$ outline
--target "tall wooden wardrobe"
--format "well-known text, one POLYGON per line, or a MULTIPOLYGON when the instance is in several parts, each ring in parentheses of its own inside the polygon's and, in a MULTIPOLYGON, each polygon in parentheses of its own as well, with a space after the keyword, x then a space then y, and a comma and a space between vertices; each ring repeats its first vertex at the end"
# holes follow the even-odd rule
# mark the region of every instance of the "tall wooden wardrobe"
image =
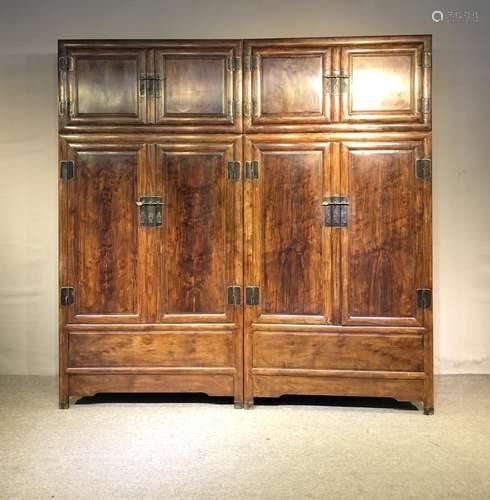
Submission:
POLYGON ((431 36, 419 36, 246 40, 73 40, 59 42, 60 360, 60 407, 67 408, 70 396, 92 395, 99 392, 196 392, 233 397, 237 407, 251 406, 255 397, 275 397, 285 394, 378 396, 423 402, 425 413, 433 412, 431 237, 431 36))

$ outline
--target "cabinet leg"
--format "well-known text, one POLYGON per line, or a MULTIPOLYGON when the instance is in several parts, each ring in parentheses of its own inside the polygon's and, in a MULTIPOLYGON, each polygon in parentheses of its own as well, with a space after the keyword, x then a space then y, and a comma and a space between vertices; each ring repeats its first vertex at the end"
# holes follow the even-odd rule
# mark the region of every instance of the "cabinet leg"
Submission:
POLYGON ((424 415, 433 415, 434 413, 434 408, 432 407, 426 406, 424 403, 424 415))
POLYGON ((254 405, 254 402, 252 398, 251 400, 247 401, 244 402, 244 408, 247 409, 252 409, 254 405))
POLYGON ((234 403, 234 408, 237 409, 242 409, 244 408, 244 404, 243 401, 239 401, 235 400, 234 403))
POLYGON ((70 404, 68 395, 63 397, 60 397, 59 404, 59 408, 62 409, 68 409, 70 404))

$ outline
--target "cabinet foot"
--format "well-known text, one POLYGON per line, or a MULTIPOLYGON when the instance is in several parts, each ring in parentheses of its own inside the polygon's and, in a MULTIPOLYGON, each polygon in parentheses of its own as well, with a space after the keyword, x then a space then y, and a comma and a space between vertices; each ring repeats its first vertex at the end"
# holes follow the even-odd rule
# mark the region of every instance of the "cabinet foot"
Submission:
POLYGON ((69 397, 67 397, 59 400, 59 409, 69 409, 70 404, 69 399, 69 397))
POLYGON ((434 408, 432 407, 425 407, 424 405, 424 415, 434 415, 434 408))
POLYGON ((253 399, 249 401, 245 401, 244 404, 244 408, 247 409, 252 409, 254 405, 253 399))
POLYGON ((237 409, 243 409, 244 407, 244 403, 241 401, 235 401, 234 404, 234 408, 237 409))

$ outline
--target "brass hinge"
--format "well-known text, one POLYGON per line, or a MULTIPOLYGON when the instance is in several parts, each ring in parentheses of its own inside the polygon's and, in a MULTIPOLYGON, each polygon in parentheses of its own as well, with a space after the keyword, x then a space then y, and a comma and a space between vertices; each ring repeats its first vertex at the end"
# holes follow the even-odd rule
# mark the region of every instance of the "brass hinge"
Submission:
POLYGON ((260 64, 260 56, 258 55, 253 55, 255 56, 247 55, 249 56, 245 56, 244 61, 245 71, 254 71, 258 69, 260 64))
POLYGON ((142 196, 136 203, 140 210, 140 226, 145 227, 157 227, 162 225, 163 215, 163 206, 165 206, 160 196, 142 196))
POLYGON ((423 68, 430 68, 431 66, 431 62, 432 56, 431 51, 420 51, 419 54, 418 66, 422 67, 423 68))
POLYGON ((73 57, 69 56, 70 57, 63 56, 58 58, 58 65, 59 71, 73 71, 74 69, 74 61, 73 57))
POLYGON ((255 180, 259 178, 259 163, 256 159, 251 161, 246 161, 245 164, 245 176, 247 180, 255 180))
POLYGON ((260 291, 259 287, 246 287, 246 304, 252 306, 259 305, 260 301, 260 291))
POLYGON ((240 179, 240 175, 241 165, 239 161, 231 161, 229 162, 228 163, 228 179, 233 182, 239 181, 240 179))
POLYGON ((326 90, 328 94, 333 95, 338 95, 343 94, 348 92, 349 82, 349 75, 344 71, 336 70, 331 71, 327 71, 324 75, 324 79, 326 79, 326 90))
POLYGON ((71 103, 69 100, 59 101, 59 115, 62 116, 71 116, 71 110, 72 112, 71 103))
POLYGON ((228 304, 229 305, 237 306, 241 304, 241 287, 239 286, 233 285, 235 286, 229 286, 227 290, 228 304))
POLYGON ((348 210, 349 202, 347 196, 329 196, 321 204, 325 207, 324 224, 327 227, 347 227, 348 223, 348 210))
POLYGON ((73 178, 74 177, 75 169, 75 165, 74 161, 70 160, 61 160, 60 163, 60 177, 63 181, 67 181, 73 178))
POLYGON ((431 159, 429 158, 422 158, 424 159, 420 159, 416 160, 416 167, 415 171, 416 175, 417 178, 423 180, 430 180, 431 178, 431 169, 432 171, 431 163, 431 159))
POLYGON ((432 293, 431 289, 417 289, 416 292, 416 302, 417 308, 426 309, 431 307, 432 303, 432 293))
POLYGON ((425 115, 427 115, 431 113, 431 98, 421 98, 420 108, 422 113, 425 115))
POLYGON ((73 304, 74 302, 74 288, 72 287, 62 287, 60 290, 60 300, 61 306, 69 306, 73 304))
POLYGON ((228 71, 241 71, 241 57, 227 56, 227 60, 226 62, 228 71))
POLYGON ((139 81, 139 93, 140 97, 148 96, 149 97, 161 97, 161 79, 160 74, 141 73, 139 81))

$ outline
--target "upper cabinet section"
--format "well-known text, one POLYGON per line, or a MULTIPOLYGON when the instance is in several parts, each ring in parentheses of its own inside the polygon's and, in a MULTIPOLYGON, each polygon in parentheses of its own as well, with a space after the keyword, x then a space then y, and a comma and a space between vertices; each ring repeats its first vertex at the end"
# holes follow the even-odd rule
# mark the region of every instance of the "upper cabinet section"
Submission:
POLYGON ((397 37, 252 40, 244 42, 244 132, 307 132, 363 130, 373 131, 430 129, 431 117, 430 82, 431 70, 431 36, 397 37))
POLYGON ((241 93, 241 41, 75 41, 59 42, 59 69, 60 129, 70 131, 90 130, 95 131, 121 130, 176 132, 242 132, 241 113, 242 102, 241 93))
POLYGON ((60 103, 59 111, 61 127, 122 126, 136 126, 148 123, 147 105, 145 97, 139 88, 141 75, 146 74, 147 62, 147 51, 136 48, 106 48, 95 45, 90 47, 66 48, 59 59, 60 89, 60 103))
POLYGON ((241 46, 222 45, 213 47, 196 47, 192 48, 178 47, 155 49, 155 73, 160 82, 161 89, 153 101, 155 105, 155 124, 171 126, 188 126, 189 130, 220 127, 224 130, 239 132, 241 128, 241 46))
POLYGON ((329 82, 324 76, 332 72, 332 50, 327 47, 301 47, 293 43, 263 46, 256 46, 247 44, 245 64, 246 79, 245 83, 244 122, 246 130, 274 130, 292 126, 296 128, 322 127, 331 121, 331 100, 328 90, 329 82))
POLYGON ((431 130, 431 37, 427 35, 395 37, 284 39, 254 40, 152 40, 62 41, 59 45, 59 107, 60 129, 65 132, 99 132, 216 133, 374 131, 431 130))

